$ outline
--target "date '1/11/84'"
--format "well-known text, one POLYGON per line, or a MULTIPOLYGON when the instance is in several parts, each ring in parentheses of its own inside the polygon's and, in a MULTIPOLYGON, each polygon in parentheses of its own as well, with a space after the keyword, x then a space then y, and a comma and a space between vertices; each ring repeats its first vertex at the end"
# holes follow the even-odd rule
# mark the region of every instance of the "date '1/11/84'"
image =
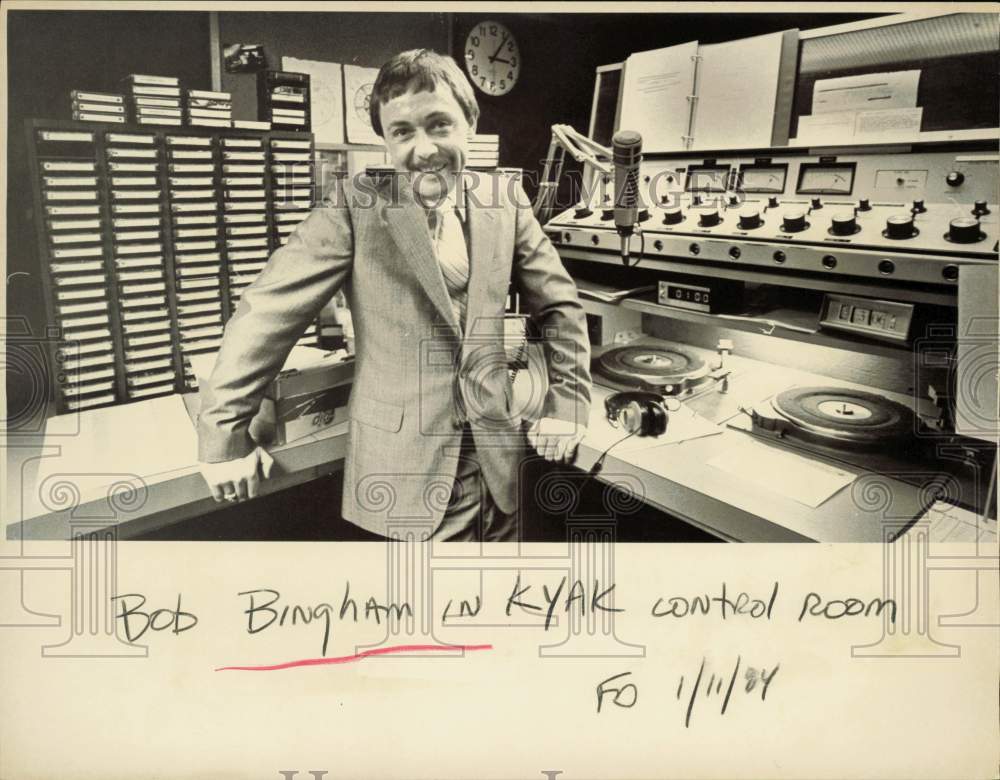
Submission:
MULTIPOLYGON (((696 676, 680 675, 676 691, 676 700, 687 706, 684 717, 685 727, 689 727, 695 710, 704 703, 719 707, 719 715, 725 715, 734 697, 759 696, 761 702, 765 701, 769 689, 781 664, 775 664, 773 668, 746 666, 739 655, 731 669, 720 673, 711 670, 708 660, 704 656, 696 676)), ((638 703, 639 692, 638 685, 632 678, 632 672, 625 672, 605 679, 596 687, 597 710, 599 714, 608 703, 620 708, 630 709, 638 703)))

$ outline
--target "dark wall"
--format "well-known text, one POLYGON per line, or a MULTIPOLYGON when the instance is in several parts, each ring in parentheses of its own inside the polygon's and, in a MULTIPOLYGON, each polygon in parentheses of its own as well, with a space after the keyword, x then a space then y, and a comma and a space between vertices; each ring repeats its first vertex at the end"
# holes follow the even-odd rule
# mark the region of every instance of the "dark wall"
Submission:
MULTIPOLYGON (((264 45, 269 69, 281 69, 281 58, 286 56, 372 67, 378 67, 396 52, 412 48, 430 48, 447 52, 449 41, 449 21, 447 13, 344 13, 286 12, 274 13, 228 12, 219 14, 219 33, 222 46, 235 43, 264 45)), ((245 118, 256 118, 256 76, 252 74, 229 74, 222 71, 222 90, 233 92, 234 116, 245 118)))
MULTIPOLYGON (((580 132, 587 133, 594 84, 595 68, 599 66, 623 61, 629 54, 695 40, 714 43, 793 28, 808 29, 868 18, 876 14, 741 14, 727 13, 649 14, 465 14, 455 14, 452 54, 461 62, 468 32, 486 17, 504 23, 516 37, 521 51, 522 70, 518 85, 505 96, 493 97, 477 92, 481 108, 480 133, 499 133, 501 140, 500 164, 540 174, 550 140, 550 127, 557 123, 570 124, 580 132)), ((532 177, 528 174, 525 187, 533 197, 532 177)), ((739 79, 739 70, 734 64, 733 79, 739 79)))
POLYGON ((7 287, 9 314, 28 316, 36 333, 43 325, 41 296, 34 250, 34 235, 28 221, 31 209, 26 158, 24 120, 28 118, 70 119, 70 91, 76 89, 99 91, 122 91, 121 79, 132 73, 178 76, 185 87, 210 89, 209 20, 208 13, 139 12, 11 11, 7 14, 8 74, 7 92, 8 96, 7 148, 8 154, 7 260, 9 280, 7 287))

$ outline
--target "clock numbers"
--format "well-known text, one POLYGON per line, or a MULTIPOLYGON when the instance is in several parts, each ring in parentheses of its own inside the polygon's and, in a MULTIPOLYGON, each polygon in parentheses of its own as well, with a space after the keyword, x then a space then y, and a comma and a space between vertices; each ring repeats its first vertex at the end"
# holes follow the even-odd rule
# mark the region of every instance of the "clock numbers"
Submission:
POLYGON ((520 72, 520 55, 516 41, 510 30, 498 22, 484 21, 472 29, 467 36, 465 51, 465 61, 467 72, 473 84, 485 94, 496 96, 504 95, 515 86, 520 72))

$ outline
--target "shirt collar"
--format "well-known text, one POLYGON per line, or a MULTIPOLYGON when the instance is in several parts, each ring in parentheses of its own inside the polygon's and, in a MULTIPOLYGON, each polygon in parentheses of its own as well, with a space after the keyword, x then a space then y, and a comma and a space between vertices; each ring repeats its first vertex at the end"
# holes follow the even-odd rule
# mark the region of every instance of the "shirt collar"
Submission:
POLYGON ((442 214, 452 210, 456 213, 460 220, 464 223, 466 220, 467 207, 466 202, 466 184, 464 175, 459 174, 455 186, 444 200, 432 209, 432 210, 442 214))

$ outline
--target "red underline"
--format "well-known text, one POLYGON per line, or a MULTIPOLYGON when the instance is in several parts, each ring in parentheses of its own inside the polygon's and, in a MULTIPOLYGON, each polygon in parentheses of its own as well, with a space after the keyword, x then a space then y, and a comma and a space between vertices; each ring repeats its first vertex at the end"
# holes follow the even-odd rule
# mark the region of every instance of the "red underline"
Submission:
POLYGON ((274 665, 254 666, 229 666, 216 668, 215 671, 237 670, 242 671, 270 671, 307 666, 316 666, 349 663, 360 660, 367 657, 411 651, 450 651, 459 650, 464 651, 487 650, 493 649, 493 645, 405 645, 377 648, 346 656, 313 658, 291 661, 274 665))

